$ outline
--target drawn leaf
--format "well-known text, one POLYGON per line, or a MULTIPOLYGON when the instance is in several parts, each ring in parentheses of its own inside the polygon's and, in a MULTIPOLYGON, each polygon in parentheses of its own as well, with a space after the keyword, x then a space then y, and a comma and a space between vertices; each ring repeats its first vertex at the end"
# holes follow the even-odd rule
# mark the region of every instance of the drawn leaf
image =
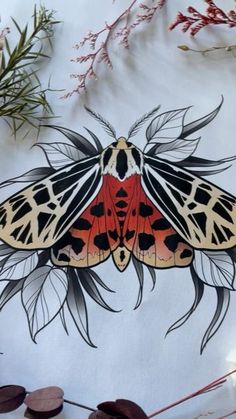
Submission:
POLYGON ((43 178, 48 176, 53 173, 54 173, 54 171, 52 167, 41 167, 43 168, 39 168, 33 169, 20 176, 13 178, 3 182, 0 184, 0 188, 6 187, 12 185, 16 183, 33 183, 43 178))
POLYGON ((35 268, 38 262, 38 253, 30 251, 16 251, 7 258, 0 272, 0 280, 16 280, 25 277, 31 273, 35 268))
POLYGON ((44 143, 40 143, 36 145, 38 146, 43 150, 50 165, 53 169, 57 170, 65 166, 73 163, 80 160, 86 156, 82 153, 75 147, 71 145, 64 143, 56 143, 48 144, 44 143))
POLYGON ((206 115, 201 118, 190 123, 185 125, 183 128, 182 135, 181 133, 181 138, 185 138, 190 135, 204 127, 204 126, 208 124, 215 118, 219 111, 223 103, 223 95, 222 98, 220 105, 210 113, 206 115))
POLYGON ((85 299, 83 293, 76 271, 72 268, 68 268, 67 272, 68 276, 69 285, 68 286, 68 292, 66 300, 68 308, 77 329, 82 337, 85 341, 87 343, 92 347, 96 347, 92 342, 89 335, 89 329, 87 308, 85 299))
POLYGON ((146 133, 146 138, 149 143, 164 142, 169 142, 176 139, 180 137, 183 128, 185 115, 189 108, 180 109, 166 112, 159 115, 153 119, 147 128, 146 133))
POLYGON ((62 269, 54 268, 48 265, 35 269, 26 279, 22 291, 22 300, 28 319, 29 327, 32 338, 35 342, 36 335, 54 319, 59 312, 65 301, 68 289, 68 282, 66 274, 62 269))
POLYGON ((136 310, 140 305, 142 301, 143 294, 144 276, 144 271, 142 263, 138 261, 135 257, 132 256, 132 261, 138 278, 139 284, 139 289, 137 301, 135 307, 136 310))
POLYGON ((189 318, 194 312, 198 306, 203 296, 204 292, 204 283, 200 280, 193 267, 193 265, 190 265, 190 271, 192 278, 194 286, 195 294, 194 302, 193 303, 189 310, 175 322, 171 325, 169 329, 167 330, 166 335, 182 326, 189 318))
POLYGON ((97 148, 98 153, 101 153, 103 151, 103 147, 99 139, 98 138, 92 131, 85 127, 85 128, 92 138, 97 148))
POLYGON ((93 145, 93 144, 80 134, 67 128, 54 125, 44 125, 45 127, 52 128, 58 131, 64 135, 65 137, 69 139, 76 148, 86 156, 94 156, 98 154, 97 150, 93 145))
POLYGON ((193 263, 194 268, 198 276, 202 281, 208 285, 215 287, 224 287, 231 290, 234 290, 233 285, 235 274, 235 267, 233 262, 231 258, 226 251, 221 250, 219 251, 203 251, 195 250, 195 255, 193 263))
POLYGON ((202 340, 200 353, 202 354, 203 351, 209 341, 216 333, 220 327, 224 320, 228 310, 230 303, 230 290, 225 288, 220 287, 216 287, 215 289, 217 294, 217 303, 215 312, 211 322, 206 331, 202 340))
POLYGON ((0 310, 12 299, 22 288, 25 278, 24 278, 17 280, 8 282, 8 283, 5 287, 0 295, 0 310))
POLYGON ((4 257, 8 256, 16 251, 15 249, 5 244, 1 244, 0 247, 0 259, 1 261, 4 257))
POLYGON ((112 312, 117 312, 117 311, 111 308, 105 301, 102 296, 93 279, 91 275, 88 271, 81 270, 79 271, 78 272, 78 277, 80 282, 82 286, 92 299, 98 304, 105 309, 112 312))
POLYGON ((193 140, 180 140, 178 139, 174 141, 164 144, 160 144, 157 149, 155 155, 159 158, 167 160, 170 162, 178 162, 183 160, 187 158, 193 154, 197 148, 200 140, 200 138, 193 140))

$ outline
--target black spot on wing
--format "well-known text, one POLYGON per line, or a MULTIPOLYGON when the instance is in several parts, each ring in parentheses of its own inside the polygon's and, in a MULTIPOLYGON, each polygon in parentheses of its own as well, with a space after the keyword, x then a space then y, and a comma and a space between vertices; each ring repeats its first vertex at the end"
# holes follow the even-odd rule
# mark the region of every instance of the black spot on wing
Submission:
POLYGON ((50 224, 56 216, 55 214, 51 214, 43 212, 40 212, 37 218, 38 224, 38 236, 40 236, 40 235, 43 230, 49 223, 50 220, 50 224))
POLYGON ((25 198, 21 198, 23 199, 18 200, 13 204, 12 205, 12 209, 14 212, 22 205, 25 200, 25 198))
POLYGON ((59 258, 60 261, 59 254, 61 252, 58 252, 62 250, 66 247, 71 246, 72 250, 78 255, 82 251, 84 246, 85 246, 85 242, 80 238, 74 237, 69 233, 71 232, 67 232, 61 239, 57 241, 57 242, 53 247, 53 252, 56 258, 59 258))
POLYGON ((0 226, 1 224, 4 228, 5 227, 7 220, 7 214, 5 208, 1 207, 0 210, 0 226))
POLYGON ((38 184, 32 187, 32 190, 33 192, 46 187, 44 186, 46 185, 39 183, 41 184, 38 184))
POLYGON ((104 209, 104 205, 101 201, 99 204, 95 205, 92 207, 91 207, 90 211, 91 215, 98 217, 104 216, 105 212, 104 209))
POLYGON ((30 231, 30 227, 31 227, 30 223, 28 223, 21 233, 19 237, 18 236, 18 241, 21 241, 19 242, 25 243, 27 237, 30 231))
POLYGON ((233 203, 234 204, 236 204, 236 199, 233 197, 229 195, 226 195, 222 194, 221 197, 222 198, 233 203))
POLYGON ((207 192, 202 189, 198 188, 197 187, 194 198, 196 202, 197 202, 201 204, 207 205, 209 202, 211 198, 211 195, 207 192))
POLYGON ((182 253, 180 254, 180 258, 183 259, 188 258, 192 256, 192 251, 189 249, 184 249, 182 253))
POLYGON ((192 214, 192 216, 201 230, 204 234, 205 236, 206 234, 206 225, 207 217, 205 213, 203 212, 198 212, 200 213, 196 213, 192 214))
POLYGON ((9 199, 9 203, 12 204, 18 201, 18 200, 25 199, 25 196, 23 195, 17 195, 9 199))
POLYGON ((231 230, 224 226, 222 226, 222 228, 224 231, 228 239, 228 241, 231 237, 235 236, 234 235, 231 230))
POLYGON ((32 244, 33 240, 32 234, 31 233, 28 237, 27 242, 27 244, 32 244))
POLYGON ((13 223, 17 221, 26 215, 30 212, 32 211, 32 209, 31 205, 27 202, 25 202, 15 214, 12 220, 12 224, 13 223))
POLYGON ((153 213, 153 208, 151 206, 147 205, 143 202, 141 202, 139 208, 139 214, 140 216, 145 218, 146 217, 151 216, 153 213))
POLYGON ((73 228, 79 230, 90 230, 92 226, 92 224, 87 220, 83 218, 78 218, 80 219, 76 220, 72 227, 73 228))
POLYGON ((213 211, 229 222, 233 224, 233 221, 230 215, 222 205, 218 202, 212 207, 212 209, 213 211))
POLYGON ((138 241, 140 250, 144 251, 149 249, 153 244, 154 246, 155 241, 155 237, 153 235, 145 233, 139 233, 138 237, 138 241))
POLYGON ((124 211, 120 211, 116 212, 117 216, 120 217, 125 217, 126 216, 126 212, 124 211))
POLYGON ((169 185, 167 185, 169 189, 170 190, 172 195, 177 201, 181 206, 184 206, 184 201, 185 203, 186 198, 184 197, 177 191, 169 185))
POLYGON ((51 202, 52 203, 50 203, 46 206, 49 206, 47 207, 53 210, 56 208, 56 204, 55 204, 51 202))
POLYGON ((33 197, 37 205, 40 205, 45 203, 49 201, 50 201, 50 196, 48 192, 47 188, 45 188, 41 190, 36 193, 33 197))
POLYGON ((132 212, 132 216, 136 216, 136 209, 133 209, 132 212))
POLYGON ((109 230, 108 233, 111 238, 115 241, 117 241, 118 237, 119 237, 116 229, 112 230, 109 230))
POLYGON ((212 189, 210 185, 204 183, 200 183, 202 184, 199 184, 199 187, 207 190, 212 191, 212 189))
POLYGON ((227 200, 220 198, 219 200, 231 213, 233 209, 233 205, 227 200))
POLYGON ((217 238, 219 243, 221 243, 227 241, 226 237, 225 236, 220 229, 216 223, 214 221, 214 228, 215 234, 217 238))
POLYGON ((94 239, 94 243, 97 248, 105 251, 109 249, 110 247, 108 238, 107 233, 102 233, 100 234, 95 236, 94 239))
POLYGON ((175 252, 178 246, 178 244, 181 240, 179 235, 177 234, 173 234, 171 235, 166 237, 164 241, 164 243, 168 249, 169 250, 173 252, 175 252))
POLYGON ((58 261, 65 262, 70 262, 70 257, 67 255, 63 253, 61 253, 58 258, 58 261))
POLYGON ((120 188, 116 194, 116 197, 127 197, 128 195, 126 191, 125 192, 124 188, 120 188))
POLYGON ((119 150, 118 154, 117 155, 116 166, 116 170, 120 178, 120 179, 124 179, 125 176, 128 170, 128 161, 126 152, 123 150, 119 150))
POLYGON ((189 205, 188 203, 188 207, 190 210, 194 210, 192 209, 196 208, 197 204, 193 203, 192 201, 189 205))
POLYGON ((166 219, 162 218, 160 219, 158 219, 154 221, 152 225, 151 224, 152 229, 159 231, 160 230, 165 230, 171 228, 171 224, 166 219))
POLYGON ((121 208, 126 208, 128 206, 127 202, 123 201, 125 200, 122 200, 118 201, 115 205, 116 207, 121 208))
POLYGON ((110 216, 112 215, 112 213, 111 209, 108 209, 107 211, 107 215, 110 216))
POLYGON ((10 235, 15 238, 16 241, 18 236, 18 235, 20 232, 22 228, 22 226, 15 228, 10 235))
POLYGON ((135 231, 133 230, 129 230, 129 229, 126 231, 125 238, 128 242, 131 238, 133 238, 135 234, 135 231))
POLYGON ((214 234, 212 232, 212 239, 211 240, 213 244, 217 245, 218 243, 214 234))
POLYGON ((63 195, 61 200, 60 201, 60 205, 63 206, 68 200, 71 196, 73 192, 76 188, 76 185, 73 186, 75 187, 72 187, 63 195))

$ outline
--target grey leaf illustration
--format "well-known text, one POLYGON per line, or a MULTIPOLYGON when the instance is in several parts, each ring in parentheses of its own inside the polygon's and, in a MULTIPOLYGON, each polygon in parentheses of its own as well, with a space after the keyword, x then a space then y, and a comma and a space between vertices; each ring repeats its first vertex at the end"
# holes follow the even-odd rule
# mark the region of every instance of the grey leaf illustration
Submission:
POLYGON ((165 159, 171 162, 178 162, 183 160, 187 158, 193 154, 198 146, 200 139, 199 137, 198 139, 188 140, 182 140, 178 139, 174 141, 164 144, 160 144, 157 149, 155 155, 162 159, 165 159))
POLYGON ((233 284, 235 275, 235 267, 233 262, 231 258, 226 251, 221 250, 219 251, 203 251, 195 250, 195 256, 193 262, 194 268, 198 276, 202 281, 208 285, 215 287, 224 287, 231 290, 234 290, 233 284))
POLYGON ((184 124, 184 119, 185 115, 189 108, 180 109, 166 112, 159 115, 153 119, 147 128, 146 133, 146 138, 149 143, 165 142, 169 142, 179 138, 182 132, 184 124))
POLYGON ((35 251, 16 251, 7 258, 1 270, 0 276, 0 280, 17 280, 26 276, 30 274, 35 268, 38 262, 38 253, 35 251))
POLYGON ((16 294, 22 289, 23 283, 25 278, 24 278, 17 280, 8 282, 8 283, 3 290, 0 296, 0 311, 16 294))
POLYGON ((34 342, 36 336, 39 332, 41 330, 51 322, 59 312, 65 301, 68 289, 68 282, 66 274, 62 269, 54 268, 47 265, 36 269, 27 277, 24 283, 22 291, 22 300, 27 316, 31 335, 34 342))
POLYGON ((56 143, 48 144, 44 143, 40 143, 36 145, 38 146, 43 150, 50 165, 53 169, 57 170, 65 166, 80 160, 86 156, 80 151, 75 146, 64 143, 56 143))
POLYGON ((92 347, 96 347, 91 340, 89 332, 89 328, 87 307, 86 303, 80 283, 76 270, 72 268, 68 268, 69 286, 67 297, 66 302, 67 300, 67 306, 77 329, 84 340, 92 347))
POLYGON ((32 183, 42 179, 43 178, 48 176, 54 172, 54 170, 50 167, 41 167, 43 168, 39 168, 33 169, 25 173, 20 176, 13 178, 3 182, 0 184, 0 188, 6 187, 12 185, 16 183, 32 183))

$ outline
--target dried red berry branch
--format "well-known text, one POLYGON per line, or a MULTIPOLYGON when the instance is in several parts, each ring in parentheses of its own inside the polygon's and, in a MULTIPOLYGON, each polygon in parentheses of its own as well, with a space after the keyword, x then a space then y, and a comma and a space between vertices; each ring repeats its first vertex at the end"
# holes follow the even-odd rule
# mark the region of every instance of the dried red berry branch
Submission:
POLYGON ((75 93, 80 93, 86 89, 89 79, 96 79, 96 65, 102 63, 111 68, 113 67, 108 48, 111 41, 119 40, 119 44, 125 48, 129 48, 129 39, 132 31, 139 25, 143 23, 150 23, 156 12, 164 6, 166 0, 152 0, 151 5, 148 5, 149 0, 140 4, 137 6, 138 0, 133 0, 127 9, 125 9, 111 24, 106 22, 104 27, 97 32, 89 31, 88 34, 74 47, 78 50, 88 47, 88 52, 73 59, 71 61, 81 64, 88 63, 87 67, 83 72, 76 74, 71 74, 71 78, 78 80, 78 84, 74 89, 63 96, 64 99, 71 96, 75 93))
POLYGON ((236 27, 236 10, 230 10, 226 12, 215 4, 214 0, 204 0, 207 5, 208 5, 204 14, 201 13, 193 7, 189 6, 187 10, 190 16, 186 16, 180 12, 178 13, 174 22, 170 26, 170 30, 172 30, 179 25, 182 25, 182 31, 185 32, 190 31, 190 36, 195 36, 201 29, 206 27, 210 25, 226 25, 231 28, 236 27))
MULTIPOLYGON (((192 6, 188 7, 187 11, 190 15, 185 15, 179 11, 174 22, 170 25, 169 29, 172 30, 180 25, 183 32, 190 32, 190 36, 194 36, 203 28, 208 27, 214 25, 226 25, 230 28, 236 27, 236 10, 230 10, 227 12, 222 9, 215 4, 214 0, 204 0, 208 5, 205 12, 201 13, 192 6)), ((195 52, 203 54, 203 55, 221 50, 232 53, 236 50, 236 45, 231 45, 216 46, 202 49, 196 49, 192 48, 187 45, 179 45, 178 48, 186 52, 187 51, 195 52)))

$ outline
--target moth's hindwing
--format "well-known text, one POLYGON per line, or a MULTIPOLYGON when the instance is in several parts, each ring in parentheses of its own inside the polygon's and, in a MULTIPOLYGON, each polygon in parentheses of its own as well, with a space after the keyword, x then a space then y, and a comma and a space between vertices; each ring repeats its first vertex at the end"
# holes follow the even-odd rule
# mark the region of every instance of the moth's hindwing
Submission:
POLYGON ((118 218, 116 214, 117 210, 111 196, 109 181, 110 176, 103 176, 103 186, 91 203, 87 207, 83 213, 79 216, 65 235, 54 245, 51 253, 53 263, 62 266, 71 266, 80 268, 97 265, 107 259, 110 255, 119 245, 121 233, 118 218))
POLYGON ((69 231, 54 245, 52 252, 52 263, 63 266, 68 265, 76 267, 82 267, 93 266, 102 262, 112 253, 114 263, 121 272, 126 268, 129 262, 131 252, 139 260, 147 265, 162 268, 174 266, 185 266, 191 263, 193 255, 192 250, 175 231, 147 197, 141 187, 140 175, 132 175, 122 182, 110 175, 104 175, 102 188, 96 197, 71 227, 69 231))
POLYGON ((0 207, 0 239, 12 247, 22 249, 39 249, 51 247, 55 242, 61 238, 73 223, 94 198, 102 186, 102 178, 100 173, 99 156, 85 159, 80 162, 72 164, 61 169, 49 176, 14 195, 3 203, 0 207))
POLYGON ((153 157, 145 156, 144 159, 145 162, 143 170, 142 185, 145 192, 156 208, 158 208, 176 231, 194 248, 218 250, 230 248, 236 246, 236 199, 228 193, 212 184, 177 166, 153 157))

